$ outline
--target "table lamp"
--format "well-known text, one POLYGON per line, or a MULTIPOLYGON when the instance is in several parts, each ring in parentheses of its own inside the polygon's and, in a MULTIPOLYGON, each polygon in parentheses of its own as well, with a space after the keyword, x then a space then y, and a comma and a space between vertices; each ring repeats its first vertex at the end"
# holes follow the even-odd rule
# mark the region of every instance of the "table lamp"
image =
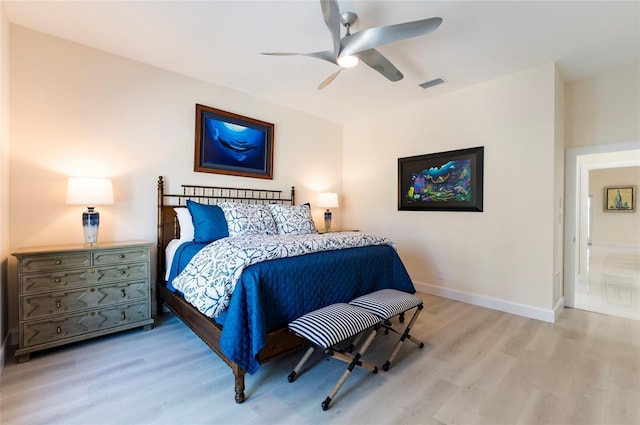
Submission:
POLYGON ((82 217, 83 230, 85 243, 94 245, 97 241, 99 226, 99 214, 95 209, 95 205, 110 205, 114 203, 112 184, 111 180, 107 178, 79 177, 69 177, 67 187, 67 192, 66 203, 74 205, 87 205, 87 211, 83 212, 82 217))
POLYGON ((329 208, 336 208, 339 206, 338 201, 338 194, 330 192, 318 193, 318 206, 326 209, 324 215, 325 231, 330 231, 331 226, 332 214, 329 208))

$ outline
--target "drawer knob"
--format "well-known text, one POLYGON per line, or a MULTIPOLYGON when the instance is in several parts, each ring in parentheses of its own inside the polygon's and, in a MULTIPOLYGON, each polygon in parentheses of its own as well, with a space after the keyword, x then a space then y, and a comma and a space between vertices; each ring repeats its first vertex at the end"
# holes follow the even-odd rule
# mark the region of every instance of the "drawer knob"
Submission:
POLYGON ((120 254, 119 257, 120 259, 124 259, 125 258, 125 254, 120 254))
POLYGON ((59 308, 57 309, 61 308, 61 300, 59 299, 57 299, 55 305, 56 303, 56 308, 59 308))
POLYGON ((95 274, 96 270, 95 272, 95 269, 90 269, 89 272, 91 274, 95 274))
POLYGON ((62 280, 58 277, 57 277, 54 279, 55 283, 60 283, 61 281, 62 280))
POLYGON ((94 288, 90 288, 90 292, 95 292, 96 289, 94 288))
POLYGON ((55 264, 58 265, 62 264, 62 261, 61 260, 57 260, 56 259, 55 264))
POLYGON ((60 334, 62 331, 61 327, 58 325, 56 329, 57 334, 60 334))
POLYGON ((126 319, 126 315, 124 311, 122 311, 121 314, 121 319, 124 319, 122 320, 126 319))
POLYGON ((125 274, 126 272, 126 271, 121 269, 120 271, 119 269, 119 273, 121 274, 125 274))
POLYGON ((121 295, 122 297, 126 297, 126 290, 127 289, 123 288, 121 290, 121 295))

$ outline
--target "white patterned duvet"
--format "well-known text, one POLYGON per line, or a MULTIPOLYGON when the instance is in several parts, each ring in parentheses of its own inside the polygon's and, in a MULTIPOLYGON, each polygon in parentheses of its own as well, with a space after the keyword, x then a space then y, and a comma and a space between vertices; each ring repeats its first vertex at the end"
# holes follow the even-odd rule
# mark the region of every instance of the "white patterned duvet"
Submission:
POLYGON ((184 298, 206 316, 216 318, 228 307, 231 296, 244 269, 253 264, 274 259, 297 256, 317 252, 378 245, 394 245, 389 239, 359 232, 339 232, 335 233, 295 235, 283 235, 267 236, 263 235, 228 237, 213 242, 197 253, 181 273, 173 280, 172 285, 183 293, 184 298))

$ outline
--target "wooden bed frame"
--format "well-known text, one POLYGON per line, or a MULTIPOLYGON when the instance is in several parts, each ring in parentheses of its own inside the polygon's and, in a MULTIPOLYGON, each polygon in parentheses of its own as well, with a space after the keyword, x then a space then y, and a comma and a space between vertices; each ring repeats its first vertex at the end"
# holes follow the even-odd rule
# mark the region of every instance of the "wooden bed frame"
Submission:
MULTIPOLYGON (((295 190, 293 186, 289 198, 282 198, 282 191, 189 185, 182 185, 183 194, 165 194, 163 177, 159 176, 158 181, 157 282, 156 289, 158 314, 162 314, 164 304, 168 307, 223 360, 231 367, 235 380, 235 402, 242 403, 245 399, 245 389, 244 380, 246 371, 230 360, 222 353, 219 344, 222 327, 204 315, 178 295, 167 289, 165 278, 165 248, 170 241, 179 237, 179 227, 174 209, 178 206, 185 207, 187 200, 210 204, 226 201, 256 204, 278 203, 288 205, 295 205, 295 190)), ((308 346, 308 342, 288 331, 286 327, 268 333, 266 347, 260 352, 258 361, 262 364, 308 346)))

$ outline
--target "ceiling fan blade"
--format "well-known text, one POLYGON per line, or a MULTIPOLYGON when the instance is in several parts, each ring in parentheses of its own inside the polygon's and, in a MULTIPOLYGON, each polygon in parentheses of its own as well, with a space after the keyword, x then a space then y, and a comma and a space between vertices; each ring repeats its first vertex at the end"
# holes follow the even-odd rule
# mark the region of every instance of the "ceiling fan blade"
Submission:
POLYGON ((403 78, 403 74, 385 57, 381 53, 374 49, 369 49, 355 54, 360 60, 372 68, 392 82, 398 81, 403 78))
POLYGON ((333 52, 329 51, 320 51, 322 52, 302 53, 278 52, 262 52, 261 54, 265 55, 282 56, 304 56, 316 58, 320 59, 325 60, 334 64, 337 64, 335 56, 333 52))
POLYGON ((437 17, 422 20, 366 29, 345 37, 341 41, 340 57, 353 55, 385 44, 406 39, 428 34, 436 30, 442 22, 442 18, 437 17))
POLYGON ((343 69, 344 68, 340 68, 336 72, 332 74, 324 80, 318 85, 317 90, 320 90, 324 88, 330 84, 340 73, 343 69))
POLYGON ((333 43, 334 58, 337 58, 340 48, 340 28, 341 24, 340 19, 340 13, 338 4, 336 0, 320 0, 323 15, 325 23, 331 34, 333 43))

